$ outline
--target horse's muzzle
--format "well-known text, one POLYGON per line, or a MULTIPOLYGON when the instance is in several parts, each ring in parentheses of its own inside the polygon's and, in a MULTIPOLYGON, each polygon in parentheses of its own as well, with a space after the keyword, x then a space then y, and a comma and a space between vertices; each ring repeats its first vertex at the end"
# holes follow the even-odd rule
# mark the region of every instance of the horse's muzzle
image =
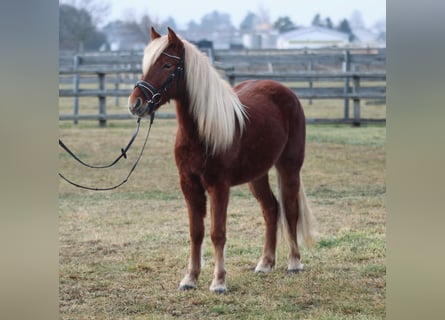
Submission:
POLYGON ((142 98, 138 97, 133 101, 128 100, 128 107, 131 114, 140 117, 148 117, 151 112, 149 112, 151 109, 149 103, 145 102, 145 104, 142 98))

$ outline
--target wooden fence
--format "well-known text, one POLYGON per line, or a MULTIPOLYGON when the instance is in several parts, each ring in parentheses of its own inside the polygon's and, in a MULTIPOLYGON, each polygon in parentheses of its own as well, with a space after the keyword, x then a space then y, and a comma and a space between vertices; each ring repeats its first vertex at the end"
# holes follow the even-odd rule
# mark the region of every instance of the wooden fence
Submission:
MULTIPOLYGON (((273 79, 288 85, 301 99, 334 99, 340 99, 344 101, 344 116, 340 119, 309 119, 314 122, 347 122, 359 126, 362 122, 377 121, 385 121, 385 119, 362 119, 360 113, 360 102, 364 99, 386 100, 386 76, 384 55, 380 50, 371 54, 361 52, 352 54, 350 51, 336 52, 329 54, 325 52, 318 56, 312 52, 291 52, 287 50, 273 50, 268 53, 263 50, 244 52, 216 52, 212 59, 215 65, 226 77, 232 85, 246 79, 273 79), (353 118, 349 119, 349 101, 353 101, 353 118), (245 68, 246 61, 250 61, 251 68, 245 68), (283 70, 282 66, 288 65, 287 69, 283 70), (322 85, 329 81, 329 86, 322 85), (305 66, 297 70, 298 66, 305 66), (324 62, 324 68, 320 67, 324 62)), ((130 114, 107 114, 107 98, 114 98, 117 106, 119 97, 126 97, 132 92, 128 85, 137 82, 141 69, 140 64, 142 57, 134 54, 113 53, 105 55, 75 56, 72 68, 66 66, 59 71, 60 83, 72 82, 72 89, 59 89, 59 97, 73 97, 73 114, 59 114, 59 120, 72 120, 75 124, 80 120, 98 120, 100 126, 105 126, 108 119, 131 119, 130 114), (98 113, 93 115, 80 115, 78 99, 82 97, 98 97, 98 113), (97 89, 80 89, 80 83, 97 83, 97 89), (113 89, 107 89, 107 84, 113 84, 113 89), (126 84, 127 88, 122 89, 122 84, 126 84)), ((173 118, 175 114, 167 114, 159 113, 158 118, 173 118)))

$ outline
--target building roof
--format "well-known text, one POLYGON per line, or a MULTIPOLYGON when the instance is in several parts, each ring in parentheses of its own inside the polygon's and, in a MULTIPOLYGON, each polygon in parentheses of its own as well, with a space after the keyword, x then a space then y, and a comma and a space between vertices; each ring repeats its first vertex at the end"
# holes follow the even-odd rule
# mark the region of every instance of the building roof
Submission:
POLYGON ((278 40, 278 47, 285 48, 298 48, 309 47, 313 48, 317 47, 340 46, 349 43, 349 34, 330 29, 316 26, 312 26, 310 27, 297 29, 281 34, 278 40))

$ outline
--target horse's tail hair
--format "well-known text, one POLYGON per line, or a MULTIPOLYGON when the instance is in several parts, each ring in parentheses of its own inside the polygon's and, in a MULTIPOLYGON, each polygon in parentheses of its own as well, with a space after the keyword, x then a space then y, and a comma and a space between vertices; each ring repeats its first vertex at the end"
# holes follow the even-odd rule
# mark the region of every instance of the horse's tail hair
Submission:
MULTIPOLYGON (((313 246, 318 236, 317 226, 317 222, 310 209, 300 174, 300 180, 297 198, 298 208, 297 231, 297 240, 299 245, 303 245, 307 247, 313 246)), ((280 176, 277 173, 277 178, 279 210, 280 214, 279 219, 281 221, 280 226, 281 232, 289 245, 291 245, 290 232, 283 201, 283 193, 280 176)))

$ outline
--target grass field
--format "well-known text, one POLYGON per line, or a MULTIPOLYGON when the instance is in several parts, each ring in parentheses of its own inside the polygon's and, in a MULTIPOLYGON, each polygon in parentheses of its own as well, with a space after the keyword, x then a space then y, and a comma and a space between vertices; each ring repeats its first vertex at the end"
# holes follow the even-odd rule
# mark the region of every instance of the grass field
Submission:
MULTIPOLYGON (((207 232, 204 253, 206 262, 201 275, 198 289, 186 292, 178 291, 178 285, 186 270, 189 246, 186 208, 179 187, 173 152, 176 127, 176 120, 155 120, 144 156, 129 182, 115 191, 99 192, 80 190, 61 180, 59 188, 60 254, 60 314, 63 319, 206 319, 383 319, 385 315, 386 272, 385 261, 385 125, 367 125, 357 128, 346 125, 308 125, 306 157, 302 175, 310 204, 319 224, 320 238, 314 248, 302 248, 302 261, 307 269, 299 274, 286 274, 286 246, 282 240, 278 245, 276 270, 270 274, 255 274, 253 270, 262 251, 264 226, 263 219, 258 205, 245 185, 233 188, 228 213, 226 260, 228 294, 216 295, 208 291, 213 271, 213 249, 207 232)), ((98 128, 96 122, 82 122, 76 127, 65 121, 60 123, 60 137, 87 162, 100 163, 112 160, 127 143, 134 129, 134 121, 110 121, 107 128, 98 128)), ((144 121, 142 131, 129 153, 129 158, 113 169, 97 170, 82 168, 60 150, 60 172, 78 182, 93 186, 109 186, 125 177, 140 149, 147 125, 144 121)), ((384 114, 385 106, 371 106, 377 115, 384 114)), ((275 172, 271 170, 271 184, 275 186, 275 172)), ((318 100, 305 112, 317 107, 318 100)))

